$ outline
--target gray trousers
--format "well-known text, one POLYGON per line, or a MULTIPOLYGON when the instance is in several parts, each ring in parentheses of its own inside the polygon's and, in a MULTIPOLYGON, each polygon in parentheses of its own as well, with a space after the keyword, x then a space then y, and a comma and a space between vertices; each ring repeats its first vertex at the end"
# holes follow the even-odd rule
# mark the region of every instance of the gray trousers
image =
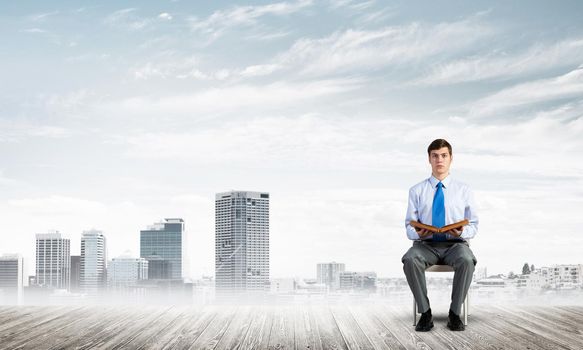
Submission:
POLYGON ((426 286, 425 269, 436 264, 447 264, 454 268, 454 275, 450 309, 459 316, 463 302, 469 289, 477 261, 467 242, 440 242, 414 241, 413 245, 402 258, 403 267, 408 283, 416 301, 419 312, 426 312, 430 307, 426 286))

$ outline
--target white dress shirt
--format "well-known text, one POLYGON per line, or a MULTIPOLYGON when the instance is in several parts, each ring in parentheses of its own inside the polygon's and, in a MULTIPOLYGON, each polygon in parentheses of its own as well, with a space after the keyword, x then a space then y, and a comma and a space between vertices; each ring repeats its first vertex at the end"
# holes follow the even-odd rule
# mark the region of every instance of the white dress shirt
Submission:
MULTIPOLYGON (((445 225, 453 224, 468 218, 469 224, 463 227, 462 235, 459 237, 465 240, 473 238, 476 234, 478 229, 478 218, 473 194, 468 185, 454 179, 449 175, 442 181, 445 207, 445 225)), ((417 221, 428 225, 432 225, 432 212, 433 200, 439 180, 433 176, 417 184, 410 188, 409 193, 408 205, 405 222, 406 230, 408 238, 412 240, 419 240, 420 238, 414 227, 410 225, 410 221, 417 221)), ((446 239, 456 239, 456 237, 446 233, 446 239)), ((431 235, 423 239, 431 239, 431 235)))

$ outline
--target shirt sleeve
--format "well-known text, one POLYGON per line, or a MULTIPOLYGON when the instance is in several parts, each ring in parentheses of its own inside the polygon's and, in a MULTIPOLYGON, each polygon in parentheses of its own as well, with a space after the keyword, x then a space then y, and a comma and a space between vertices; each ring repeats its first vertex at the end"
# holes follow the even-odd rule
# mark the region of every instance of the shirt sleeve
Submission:
POLYGON ((408 206, 406 214, 405 223, 406 231, 407 235, 410 240, 416 240, 420 239, 420 238, 414 227, 410 225, 410 221, 415 220, 413 221, 418 221, 418 207, 419 197, 412 187, 409 191, 408 206))
POLYGON ((464 217, 469 220, 469 224, 465 226, 460 237, 467 240, 468 239, 474 238, 478 231, 478 225, 479 221, 477 213, 477 206, 474 197, 473 192, 469 189, 467 189, 466 194, 466 203, 464 217))

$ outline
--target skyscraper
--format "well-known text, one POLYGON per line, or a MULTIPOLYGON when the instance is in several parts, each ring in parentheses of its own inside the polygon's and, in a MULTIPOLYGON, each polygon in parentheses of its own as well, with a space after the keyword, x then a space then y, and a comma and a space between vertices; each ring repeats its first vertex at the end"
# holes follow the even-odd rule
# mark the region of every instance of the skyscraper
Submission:
POLYGON ((19 255, 4 255, 0 257, 0 304, 21 304, 24 280, 23 266, 24 262, 22 257, 19 255))
POLYGON ((147 256, 146 258, 148 262, 148 279, 171 279, 170 262, 157 255, 147 256))
POLYGON ((345 263, 340 263, 333 262, 329 263, 317 263, 317 282, 320 284, 324 284, 331 290, 335 290, 339 288, 339 273, 345 271, 345 263))
POLYGON ((102 290, 106 282, 106 239, 102 232, 97 230, 91 230, 89 231, 84 231, 81 238, 80 278, 80 288, 82 292, 89 294, 95 294, 102 290))
POLYGON ((70 291, 75 293, 80 291, 80 271, 81 257, 78 255, 74 256, 71 256, 71 264, 70 285, 70 291))
POLYGON ((135 258, 125 255, 112 259, 108 267, 108 282, 110 287, 117 289, 123 289, 136 286, 139 280, 148 279, 148 261, 143 258, 135 258))
POLYGON ((68 289, 70 281, 70 239, 62 238, 60 233, 57 231, 53 233, 37 234, 36 237, 36 284, 45 287, 51 287, 59 289, 68 289))
POLYGON ((180 218, 166 218, 163 222, 157 223, 149 227, 145 230, 140 230, 140 257, 147 259, 152 256, 156 256, 169 263, 170 279, 183 279, 185 275, 185 257, 186 237, 184 221, 180 218))
POLYGON ((216 289, 217 295, 242 292, 264 292, 269 290, 269 194, 264 192, 231 191, 216 194, 215 201, 215 263, 216 289))

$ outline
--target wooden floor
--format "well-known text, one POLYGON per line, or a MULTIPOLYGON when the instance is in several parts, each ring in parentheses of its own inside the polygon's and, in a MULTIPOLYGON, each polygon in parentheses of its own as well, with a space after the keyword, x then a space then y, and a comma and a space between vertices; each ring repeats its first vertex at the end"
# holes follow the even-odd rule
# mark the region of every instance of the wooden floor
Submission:
POLYGON ((514 307, 474 306, 465 332, 451 332, 446 327, 446 312, 434 311, 435 328, 429 333, 416 333, 412 324, 412 308, 381 304, 362 306, 333 305, 265 306, 145 307, 55 306, 0 306, 0 348, 5 349, 259 349, 538 349, 583 349, 583 306, 542 307, 526 306, 514 307))

